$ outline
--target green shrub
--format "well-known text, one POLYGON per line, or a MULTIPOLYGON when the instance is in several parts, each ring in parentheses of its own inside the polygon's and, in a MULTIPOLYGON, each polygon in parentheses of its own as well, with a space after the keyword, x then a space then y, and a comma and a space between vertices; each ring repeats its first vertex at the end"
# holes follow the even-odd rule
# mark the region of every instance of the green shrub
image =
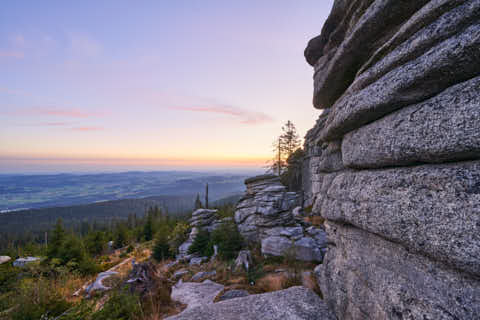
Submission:
POLYGON ((20 272, 18 268, 13 267, 11 263, 9 262, 4 264, 0 265, 0 294, 5 293, 13 289, 17 281, 17 276, 20 272))
POLYGON ((218 245, 218 256, 223 260, 228 260, 235 259, 239 251, 242 249, 244 241, 235 223, 231 222, 226 222, 213 231, 211 235, 211 239, 212 245, 218 245))
POLYGON ((66 311, 72 305, 64 299, 61 294, 51 287, 51 283, 46 279, 42 277, 36 277, 38 278, 25 280, 20 284, 16 301, 21 307, 15 310, 11 315, 13 320, 24 320, 39 319, 43 316, 45 318, 57 317, 66 311))
POLYGON ((141 308, 139 297, 136 295, 131 294, 126 291, 119 292, 115 292, 111 298, 106 302, 102 309, 97 312, 93 314, 92 319, 99 320, 130 320, 137 319, 140 315, 142 311, 141 308))
POLYGON ((175 226, 169 237, 169 241, 170 251, 173 253, 177 253, 178 249, 178 247, 182 244, 188 239, 188 235, 190 230, 190 228, 188 224, 184 222, 180 222, 175 225, 175 226))
POLYGON ((188 253, 190 254, 197 253, 203 256, 211 256, 213 253, 213 248, 212 243, 210 237, 210 233, 205 229, 200 229, 199 233, 198 233, 189 249, 188 253))
POLYGON ((154 245, 152 255, 154 259, 158 261, 162 261, 166 259, 174 256, 170 249, 168 238, 166 234, 160 231, 157 235, 154 245))
POLYGON ((257 280, 261 278, 265 275, 265 271, 263 269, 263 264, 258 264, 249 268, 249 269, 247 272, 247 279, 249 284, 255 284, 257 280))

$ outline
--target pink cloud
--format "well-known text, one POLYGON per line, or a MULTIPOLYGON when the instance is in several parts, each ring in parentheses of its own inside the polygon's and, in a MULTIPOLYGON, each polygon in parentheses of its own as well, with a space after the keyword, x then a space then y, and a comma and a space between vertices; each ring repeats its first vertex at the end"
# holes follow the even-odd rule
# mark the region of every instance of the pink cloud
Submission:
POLYGON ((24 53, 20 51, 6 50, 0 50, 0 58, 13 58, 20 59, 24 58, 24 53))
POLYGON ((101 127, 85 126, 83 127, 77 127, 71 128, 71 130, 84 132, 95 131, 101 131, 105 129, 101 127))
POLYGON ((23 91, 19 90, 10 89, 2 87, 0 87, 0 93, 2 93, 14 95, 19 95, 28 96, 31 95, 23 91))
POLYGON ((102 116, 105 114, 98 112, 88 112, 77 109, 73 109, 43 107, 38 107, 36 108, 31 108, 18 111, 13 113, 20 115, 31 115, 48 116, 52 116, 72 118, 89 118, 102 116))
POLYGON ((255 112, 234 107, 222 105, 216 105, 218 106, 198 107, 182 106, 170 107, 170 109, 186 111, 197 112, 202 112, 222 114, 228 115, 232 116, 236 118, 243 124, 255 124, 266 123, 274 120, 268 115, 264 113, 260 112, 255 112))
POLYGON ((66 126, 70 124, 66 122, 44 122, 46 123, 41 123, 38 125, 43 126, 66 126))

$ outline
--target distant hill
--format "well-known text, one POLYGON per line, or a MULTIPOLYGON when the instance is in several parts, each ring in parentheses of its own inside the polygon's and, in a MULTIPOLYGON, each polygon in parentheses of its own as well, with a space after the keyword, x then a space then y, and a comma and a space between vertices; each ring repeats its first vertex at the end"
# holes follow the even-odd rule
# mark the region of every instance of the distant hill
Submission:
POLYGON ((0 175, 0 212, 14 210, 31 209, 88 204, 99 201, 103 201, 138 198, 143 198, 161 195, 181 196, 201 194, 202 198, 206 183, 209 183, 209 195, 211 201, 237 194, 242 193, 245 187, 243 182, 248 175, 232 174, 215 174, 198 172, 168 171, 157 171, 153 172, 134 172, 90 174, 21 175, 0 175))

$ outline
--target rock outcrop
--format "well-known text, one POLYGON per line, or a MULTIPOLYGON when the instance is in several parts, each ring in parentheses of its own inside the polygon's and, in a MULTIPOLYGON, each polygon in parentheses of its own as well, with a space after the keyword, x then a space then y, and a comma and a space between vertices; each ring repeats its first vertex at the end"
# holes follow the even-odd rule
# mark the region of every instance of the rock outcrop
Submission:
POLYGON ((93 283, 88 286, 85 290, 88 296, 94 292, 95 291, 103 291, 110 290, 111 288, 104 285, 103 282, 106 279, 118 274, 118 272, 114 271, 106 271, 98 274, 97 277, 93 283))
POLYGON ((200 229, 204 229, 210 232, 214 230, 219 227, 222 223, 224 219, 219 219, 216 209, 197 209, 192 213, 192 217, 189 221, 190 225, 192 228, 189 235, 188 239, 183 244, 179 246, 177 259, 183 259, 188 256, 188 251, 200 229))
POLYGON ((224 290, 224 286, 207 279, 201 283, 191 282, 184 282, 181 280, 176 284, 172 288, 171 295, 171 299, 182 303, 187 305, 186 310, 182 314, 187 310, 192 309, 196 307, 205 306, 213 303, 215 298, 224 290))
POLYGON ((230 320, 236 319, 280 320, 289 319, 318 320, 335 320, 334 316, 327 308, 324 302, 311 290, 303 287, 292 287, 288 289, 262 294, 245 296, 227 300, 212 304, 206 304, 187 309, 178 315, 166 318, 169 320, 230 320))
POLYGON ((304 206, 312 206, 312 214, 324 217, 329 245, 323 264, 316 269, 324 298, 340 319, 475 319, 480 313, 480 0, 430 0, 408 1, 386 0, 337 0, 320 36, 310 41, 305 53, 306 59, 314 68, 314 107, 325 110, 305 138, 304 189, 304 206))
POLYGON ((242 236, 250 243, 261 243, 261 250, 264 255, 281 256, 291 249, 296 255, 297 259, 305 261, 322 261, 324 250, 326 246, 326 236, 324 230, 309 226, 301 220, 298 206, 301 197, 296 192, 287 192, 286 187, 282 185, 277 175, 262 175, 245 180, 247 189, 246 194, 237 205, 235 213, 235 221, 242 236))

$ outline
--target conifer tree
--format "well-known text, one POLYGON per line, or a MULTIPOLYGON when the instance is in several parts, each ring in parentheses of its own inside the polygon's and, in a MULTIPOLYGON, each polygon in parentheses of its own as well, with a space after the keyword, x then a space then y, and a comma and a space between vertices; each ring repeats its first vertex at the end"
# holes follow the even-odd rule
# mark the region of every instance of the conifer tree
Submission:
POLYGON ((194 207, 196 209, 194 210, 202 208, 202 205, 203 207, 201 200, 200 201, 200 196, 197 192, 197 196, 196 198, 194 207))
POLYGON ((209 191, 208 188, 208 182, 206 185, 205 200, 205 208, 208 209, 209 207, 209 200, 208 196, 209 198, 208 191, 209 191))
POLYGON ((144 227, 143 234, 145 241, 149 241, 152 240, 153 236, 153 225, 152 216, 149 214, 148 213, 146 223, 144 227))
POLYGON ((282 134, 277 138, 273 144, 273 148, 274 156, 269 166, 269 170, 278 175, 281 176, 285 170, 287 166, 287 160, 300 146, 300 139, 295 126, 289 119, 282 128, 282 134))
POLYGON ((48 251, 48 255, 50 258, 58 256, 58 255, 65 240, 66 236, 65 231, 63 227, 62 220, 63 219, 59 218, 56 223, 53 231, 50 240, 48 251))

